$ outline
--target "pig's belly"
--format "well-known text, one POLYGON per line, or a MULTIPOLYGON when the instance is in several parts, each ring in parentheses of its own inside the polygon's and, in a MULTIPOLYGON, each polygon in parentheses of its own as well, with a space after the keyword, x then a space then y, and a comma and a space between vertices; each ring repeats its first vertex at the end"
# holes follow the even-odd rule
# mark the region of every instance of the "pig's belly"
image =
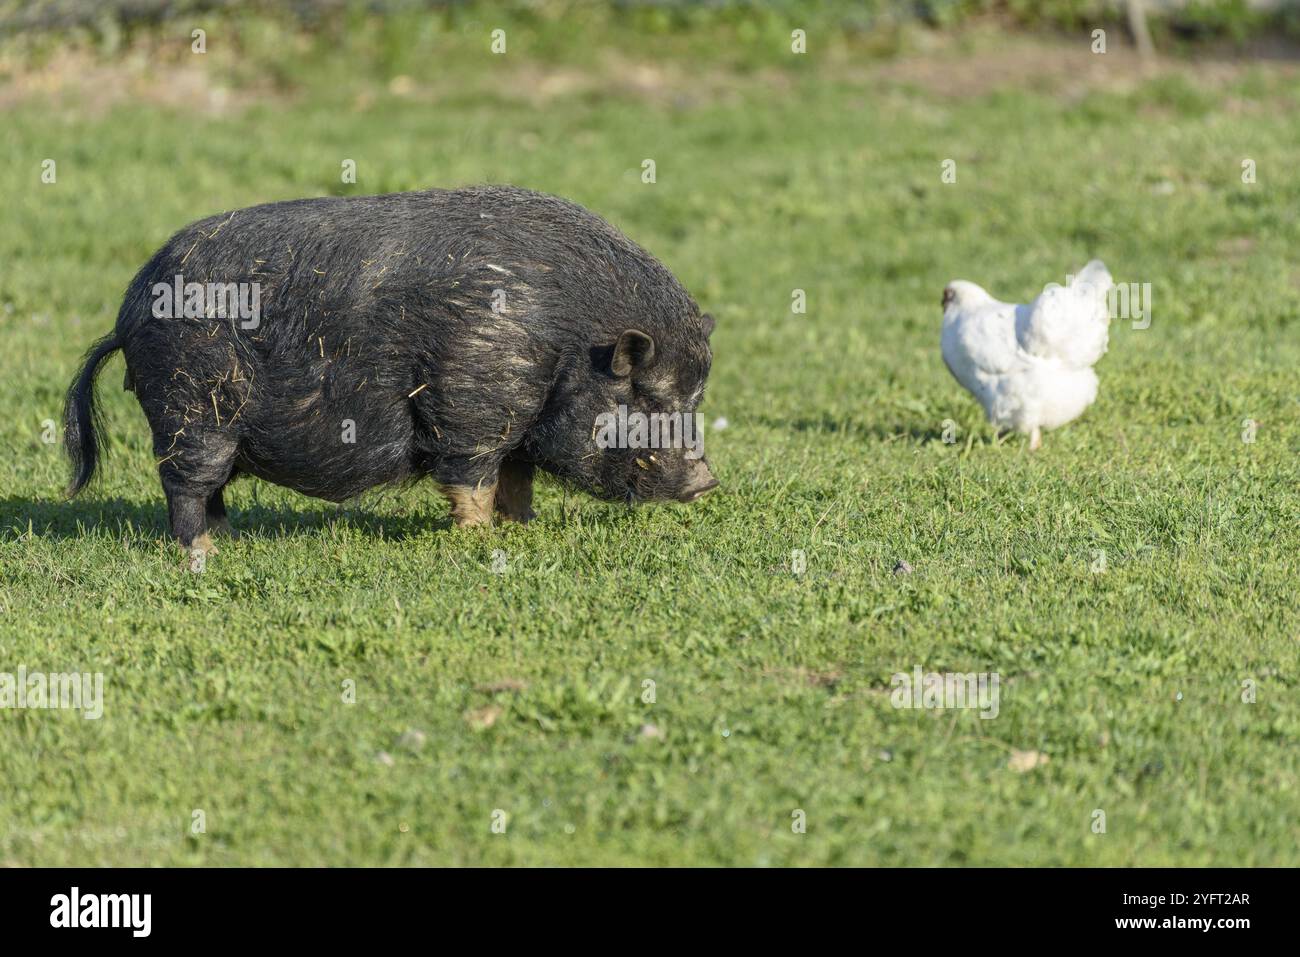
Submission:
POLYGON ((301 423, 284 424, 280 430, 263 426, 245 434, 235 463, 238 470, 313 497, 339 502, 353 498, 371 488, 408 479, 416 474, 411 430, 408 423, 391 421, 348 420, 343 417, 329 417, 322 422, 305 425, 301 423))

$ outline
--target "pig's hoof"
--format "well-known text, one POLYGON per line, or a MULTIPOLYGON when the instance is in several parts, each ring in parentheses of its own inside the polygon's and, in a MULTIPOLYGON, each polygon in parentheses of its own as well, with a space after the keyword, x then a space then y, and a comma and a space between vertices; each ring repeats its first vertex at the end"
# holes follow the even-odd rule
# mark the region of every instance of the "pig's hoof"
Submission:
POLYGON ((218 554, 218 549, 212 542, 209 535, 206 533, 196 538, 189 546, 181 546, 182 556, 182 566, 187 570, 193 573, 203 573, 206 569, 206 561, 209 556, 218 554))
POLYGON ((491 486, 442 486, 442 492, 451 504, 451 513, 456 527, 488 526, 492 524, 496 488, 495 484, 491 486))
POLYGON ((526 524, 536 517, 536 513, 532 509, 527 509, 520 511, 516 510, 498 509, 497 514, 499 519, 504 522, 513 522, 521 524, 526 524))
POLYGON ((228 518, 223 516, 208 523, 208 528, 210 533, 236 540, 241 536, 231 525, 228 518))

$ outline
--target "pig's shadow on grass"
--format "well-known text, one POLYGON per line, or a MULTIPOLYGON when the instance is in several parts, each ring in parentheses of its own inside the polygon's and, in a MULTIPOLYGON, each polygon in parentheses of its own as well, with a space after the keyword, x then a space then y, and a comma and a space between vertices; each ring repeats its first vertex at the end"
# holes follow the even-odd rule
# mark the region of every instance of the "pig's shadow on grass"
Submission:
MULTIPOLYGON (((169 538, 165 500, 132 501, 120 497, 98 498, 90 496, 69 501, 56 498, 26 498, 10 496, 0 499, 0 537, 24 535, 30 527, 34 536, 46 539, 80 539, 95 531, 106 531, 114 535, 122 534, 129 528, 146 537, 169 538)), ((231 523, 237 532, 256 537, 287 537, 343 524, 377 537, 400 540, 451 528, 450 516, 435 518, 420 514, 402 515, 378 515, 370 512, 361 504, 350 502, 339 506, 327 505, 299 511, 289 507, 252 503, 244 507, 232 505, 229 510, 231 523)))
POLYGON ((938 428, 918 426, 914 423, 899 423, 865 422, 853 419, 838 419, 828 415, 809 417, 788 421, 760 418, 760 422, 774 428, 791 430, 798 433, 813 433, 838 436, 851 439, 878 441, 894 441, 906 439, 923 444, 943 440, 943 431, 938 428))

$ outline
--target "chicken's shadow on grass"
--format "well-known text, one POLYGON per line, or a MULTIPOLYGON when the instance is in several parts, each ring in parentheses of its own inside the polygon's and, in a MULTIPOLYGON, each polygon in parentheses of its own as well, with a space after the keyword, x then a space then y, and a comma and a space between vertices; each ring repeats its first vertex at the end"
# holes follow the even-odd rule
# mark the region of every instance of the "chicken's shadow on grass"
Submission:
MULTIPOLYGON (((54 540, 81 539, 98 532, 143 539, 170 538, 165 501, 161 499, 136 501, 119 497, 63 499, 9 496, 0 499, 0 540, 31 536, 54 540)), ((229 507, 230 523, 237 533, 254 537, 282 538, 342 525, 378 538, 401 540, 451 528, 450 516, 375 514, 356 502, 297 510, 288 506, 253 504, 229 507)))
POLYGON ((866 441, 894 441, 905 439, 921 444, 944 440, 943 428, 925 426, 906 422, 865 422, 853 419, 840 419, 827 415, 819 417, 800 418, 792 421, 782 421, 760 417, 759 421, 763 424, 775 428, 784 428, 800 433, 816 433, 866 441))

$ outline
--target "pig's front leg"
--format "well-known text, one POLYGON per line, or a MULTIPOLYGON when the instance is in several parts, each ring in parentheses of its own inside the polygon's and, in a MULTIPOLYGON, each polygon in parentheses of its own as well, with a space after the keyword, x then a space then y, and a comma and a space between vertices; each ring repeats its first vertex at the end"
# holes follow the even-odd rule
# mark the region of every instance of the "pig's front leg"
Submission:
POLYGON ((441 493, 450 501, 452 518, 458 527, 491 525, 498 483, 485 480, 474 486, 456 485, 440 485, 441 493))
POLYGON ((506 460, 501 466, 496 490, 495 507, 503 520, 526 523, 536 516, 531 507, 533 488, 534 467, 532 463, 510 460, 506 460))

